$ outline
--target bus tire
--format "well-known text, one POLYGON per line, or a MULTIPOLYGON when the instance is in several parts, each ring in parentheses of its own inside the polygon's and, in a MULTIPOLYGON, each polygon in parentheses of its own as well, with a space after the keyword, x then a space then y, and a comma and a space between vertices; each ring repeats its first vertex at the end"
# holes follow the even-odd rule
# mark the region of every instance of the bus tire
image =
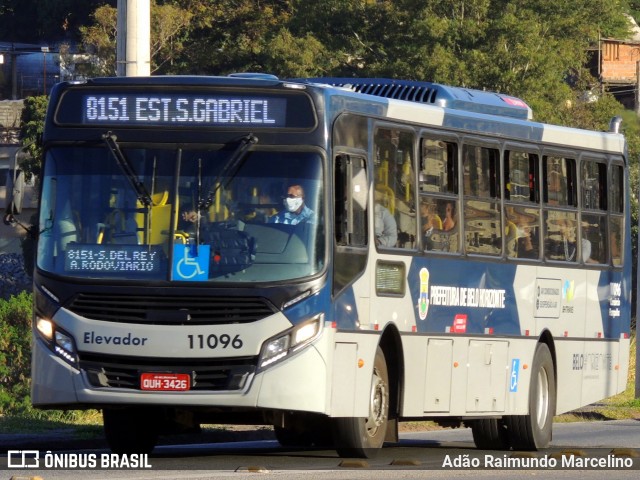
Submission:
POLYGON ((514 450, 536 450, 548 447, 551 440, 553 420, 556 404, 556 385, 553 361, 549 348, 545 343, 538 343, 531 368, 531 380, 529 394, 529 414, 504 417, 509 434, 510 444, 514 450))
POLYGON ((385 439, 389 416, 389 382, 388 371, 385 356, 382 350, 378 345, 374 362, 369 399, 369 418, 333 418, 333 436, 336 450, 341 457, 372 458, 376 456, 385 439))
POLYGON ((124 409, 103 409, 103 423, 105 436, 110 449, 115 453, 120 454, 146 454, 151 453, 158 441, 158 432, 151 415, 150 415, 142 409, 134 408, 128 408, 124 409))
POLYGON ((473 438, 476 448, 483 450, 508 450, 510 446, 507 430, 502 420, 489 418, 474 420, 470 422, 473 438))

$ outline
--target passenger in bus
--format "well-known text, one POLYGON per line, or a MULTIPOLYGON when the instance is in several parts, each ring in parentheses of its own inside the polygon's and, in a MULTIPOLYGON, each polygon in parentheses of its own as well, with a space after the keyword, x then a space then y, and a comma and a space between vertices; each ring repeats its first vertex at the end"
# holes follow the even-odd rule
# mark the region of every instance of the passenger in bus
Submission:
POLYGON ((534 231, 528 227, 523 228, 523 233, 522 237, 519 237, 517 241, 517 257, 520 258, 536 259, 539 255, 538 251, 539 249, 537 245, 537 239, 535 239, 534 231))
POLYGON ((456 224, 456 213, 455 202, 451 201, 447 201, 445 208, 445 218, 443 222, 443 230, 448 231, 452 230, 456 224))
POLYGON ((434 247, 432 237, 433 231, 441 231, 443 228, 443 224, 441 218, 436 212, 436 206, 429 200, 423 200, 420 205, 420 214, 421 218, 423 247, 426 250, 432 250, 434 247))
POLYGON ((304 191, 301 185, 296 184, 290 186, 287 191, 287 195, 283 198, 284 210, 272 216, 268 219, 268 223, 275 223, 295 225, 303 223, 315 223, 315 215, 314 211, 305 205, 304 197, 304 191))
POLYGON ((375 240, 376 246, 391 247, 397 246, 396 245, 398 237, 397 224, 395 219, 388 209, 379 203, 376 203, 374 208, 375 220, 375 240))
POLYGON ((582 254, 583 263, 598 264, 605 263, 604 248, 601 241, 602 235, 599 230, 600 226, 595 218, 593 219, 589 218, 585 215, 582 222, 582 234, 583 236, 581 240, 582 254), (594 249, 591 241, 595 242, 596 247, 594 249))
POLYGON ((572 262, 578 261, 577 252, 576 225, 575 219, 570 216, 557 212, 550 212, 555 214, 555 218, 551 218, 547 219, 547 229, 545 239, 545 258, 549 260, 554 260, 572 262))
POLYGON ((190 205, 185 208, 181 213, 180 222, 178 226, 178 230, 193 234, 195 231, 195 226, 199 219, 202 226, 206 218, 202 213, 197 211, 197 209, 190 205))
POLYGON ((267 223, 271 217, 278 213, 278 209, 274 208, 277 202, 274 202, 269 194, 265 193, 258 196, 258 203, 251 205, 251 208, 243 220, 255 223, 267 223))
POLYGON ((597 264, 601 262, 592 258, 592 245, 590 241, 584 238, 581 239, 582 254, 582 258, 584 263, 597 264))

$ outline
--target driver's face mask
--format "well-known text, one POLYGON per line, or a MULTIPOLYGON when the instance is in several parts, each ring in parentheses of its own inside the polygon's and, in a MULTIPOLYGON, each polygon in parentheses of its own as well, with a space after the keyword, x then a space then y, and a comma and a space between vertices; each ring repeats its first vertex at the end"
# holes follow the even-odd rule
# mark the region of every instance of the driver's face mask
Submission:
POLYGON ((304 200, 300 197, 296 197, 292 198, 288 197, 284 199, 284 205, 286 209, 290 212, 294 212, 298 210, 302 205, 304 200))

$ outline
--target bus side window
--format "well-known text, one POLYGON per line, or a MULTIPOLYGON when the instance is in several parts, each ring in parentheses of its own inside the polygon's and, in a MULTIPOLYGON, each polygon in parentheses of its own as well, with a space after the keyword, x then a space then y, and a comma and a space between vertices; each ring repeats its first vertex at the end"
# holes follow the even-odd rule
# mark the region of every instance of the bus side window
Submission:
POLYGON ((505 194, 505 199, 514 202, 530 202, 539 203, 538 184, 538 155, 524 151, 508 150, 505 153, 505 175, 506 179, 505 194))
POLYGON ((383 246, 401 248, 413 248, 417 245, 416 236, 417 226, 415 214, 414 150, 415 138, 413 132, 387 128, 379 128, 376 132, 374 140, 375 156, 375 186, 377 194, 376 199, 382 207, 388 210, 395 220, 397 232, 397 239, 394 244, 388 244, 383 246))
POLYGON ((420 148, 421 155, 419 165, 419 190, 420 194, 419 217, 420 223, 419 228, 422 244, 422 250, 429 251, 458 252, 460 247, 459 237, 460 233, 458 213, 458 148, 456 143, 444 141, 440 139, 422 138, 420 148))
POLYGON ((419 189, 421 193, 446 193, 457 194, 458 166, 457 159, 457 144, 433 139, 423 138, 421 142, 421 155, 419 178, 419 189))
POLYGON ((356 156, 342 155, 336 157, 335 190, 335 228, 336 244, 346 246, 367 246, 367 226, 366 217, 368 192, 367 185, 367 178, 364 159, 356 156))
POLYGON ((335 225, 334 278, 333 293, 337 294, 366 268, 368 238, 367 234, 368 184, 366 169, 366 161, 363 157, 340 154, 335 159, 335 175, 334 180, 335 202, 335 225))
MULTIPOLYGON (((577 211, 574 210, 577 204, 576 177, 576 163, 574 159, 550 155, 543 157, 543 196, 545 204, 555 208, 544 211, 544 250, 544 257, 548 260, 571 262, 578 262, 580 258, 578 246, 579 239, 578 230, 577 211)), ((586 250, 584 247, 579 250, 586 250)))
POLYGON ((544 212, 545 228, 545 258, 549 260, 571 262, 578 262, 578 242, 577 219, 577 213, 570 211, 549 210, 544 212))
POLYGON ((540 254, 540 218, 539 195, 539 158, 537 154, 522 150, 506 150, 504 154, 505 188, 505 246, 507 256, 511 258, 528 259, 538 259, 540 254))
POLYGON ((582 259, 584 263, 604 264, 608 262, 607 257, 607 249, 608 245, 606 232, 607 226, 606 215, 582 214, 581 231, 582 235, 581 240, 582 254, 582 259))
POLYGON ((581 171, 581 195, 583 212, 581 219, 581 235, 582 259, 584 263, 608 264, 608 252, 609 242, 607 236, 607 192, 608 188, 606 163, 583 160, 581 171), (587 209, 590 213, 583 213, 587 209))
POLYGON ((560 206, 576 206, 576 188, 575 181, 576 173, 575 160, 568 158, 553 156, 543 156, 544 198, 546 204, 560 206))
POLYGON ((502 241, 503 229, 501 223, 501 217, 499 200, 500 196, 500 185, 499 150, 473 145, 465 145, 463 149, 463 164, 464 222, 466 252, 471 253, 494 255, 500 255, 502 251, 502 241))
POLYGON ((531 208, 524 205, 507 205, 505 208, 505 222, 506 249, 508 257, 523 259, 538 259, 540 252, 539 240, 540 224, 540 213, 538 208, 531 208))
POLYGON ((614 266, 622 266, 623 262, 623 255, 624 221, 624 168, 620 165, 611 165, 611 180, 609 183, 609 203, 608 201, 610 220, 610 237, 609 237, 612 261, 614 266))

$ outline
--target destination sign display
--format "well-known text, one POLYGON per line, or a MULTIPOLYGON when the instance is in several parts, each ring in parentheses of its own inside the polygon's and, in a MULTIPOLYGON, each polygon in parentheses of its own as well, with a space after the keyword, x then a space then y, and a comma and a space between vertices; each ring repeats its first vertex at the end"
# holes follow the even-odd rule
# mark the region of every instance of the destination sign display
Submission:
POLYGON ((144 274, 157 273, 161 270, 162 249, 158 246, 130 245, 105 245, 83 244, 74 244, 68 246, 64 253, 65 257, 65 271, 81 273, 122 273, 133 274, 137 273, 144 274))
POLYGON ((256 126, 284 126, 286 122, 286 101, 281 98, 269 98, 251 97, 239 98, 214 96, 170 95, 157 96, 137 95, 91 95, 83 97, 82 105, 83 111, 83 123, 144 123, 161 125, 179 123, 209 125, 225 125, 236 124, 256 126))
POLYGON ((119 91, 103 89, 89 89, 85 90, 68 90, 62 97, 55 117, 57 124, 95 126, 138 126, 184 128, 204 127, 297 128, 312 128, 315 124, 315 118, 309 99, 304 95, 261 93, 254 91, 228 92, 207 92, 163 91, 151 89, 147 91, 119 91))

